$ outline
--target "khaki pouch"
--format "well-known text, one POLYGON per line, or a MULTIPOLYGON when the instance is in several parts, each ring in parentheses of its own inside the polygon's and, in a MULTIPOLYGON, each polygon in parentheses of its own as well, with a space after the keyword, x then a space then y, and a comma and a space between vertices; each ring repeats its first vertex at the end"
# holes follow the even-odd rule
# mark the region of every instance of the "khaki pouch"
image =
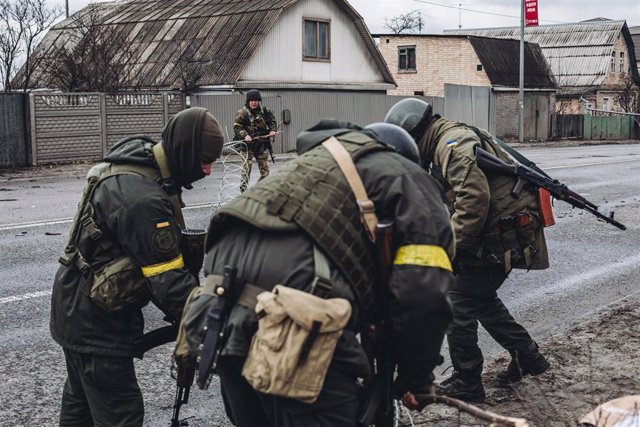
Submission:
POLYGON ((255 390, 268 394, 291 398, 307 403, 315 402, 320 392, 338 340, 351 316, 351 305, 346 299, 340 298, 323 299, 309 293, 279 285, 271 292, 265 292, 258 295, 256 308, 259 324, 242 371, 243 376, 255 390))
POLYGON ((94 273, 92 283, 88 295, 91 300, 98 306, 107 311, 118 311, 127 309, 140 308, 146 305, 150 300, 151 296, 140 267, 136 265, 130 257, 124 256, 108 263, 94 273))

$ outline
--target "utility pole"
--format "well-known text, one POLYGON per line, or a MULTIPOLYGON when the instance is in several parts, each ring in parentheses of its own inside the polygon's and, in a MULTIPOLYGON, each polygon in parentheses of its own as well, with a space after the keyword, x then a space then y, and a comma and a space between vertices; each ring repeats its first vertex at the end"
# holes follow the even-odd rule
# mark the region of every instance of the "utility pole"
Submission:
POLYGON ((459 28, 460 30, 462 26, 461 23, 461 9, 462 3, 459 3, 459 28))
POLYGON ((519 75, 519 142, 524 142, 524 50, 525 6, 525 0, 521 0, 521 12, 520 35, 520 52, 519 75))
POLYGON ((69 16, 69 0, 65 0, 65 4, 66 18, 70 17, 69 16))

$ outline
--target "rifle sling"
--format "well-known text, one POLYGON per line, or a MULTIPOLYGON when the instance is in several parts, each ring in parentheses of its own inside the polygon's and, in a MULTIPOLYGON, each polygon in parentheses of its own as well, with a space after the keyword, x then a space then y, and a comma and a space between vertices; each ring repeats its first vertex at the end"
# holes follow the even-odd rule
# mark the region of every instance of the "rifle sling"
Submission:
MULTIPOLYGON (((160 170, 162 180, 167 180, 171 179, 171 174, 163 147, 160 143, 153 145, 153 154, 160 170)), ((171 202, 174 208, 175 217, 178 224, 183 231, 186 227, 182 211, 182 206, 178 194, 171 194, 170 197, 171 202)))

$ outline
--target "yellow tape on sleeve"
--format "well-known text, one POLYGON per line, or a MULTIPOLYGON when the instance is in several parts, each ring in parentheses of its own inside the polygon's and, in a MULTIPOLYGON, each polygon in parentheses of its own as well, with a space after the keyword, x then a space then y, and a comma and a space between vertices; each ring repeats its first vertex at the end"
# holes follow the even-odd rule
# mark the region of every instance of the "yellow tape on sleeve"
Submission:
POLYGON ((178 257, 170 261, 153 265, 144 267, 142 267, 142 272, 145 277, 150 277, 155 276, 167 271, 177 269, 184 267, 184 261, 182 255, 179 255, 178 257))
POLYGON ((441 247, 433 245, 407 245, 399 248, 394 261, 394 265, 413 265, 427 267, 434 267, 452 271, 451 262, 445 250, 441 247))

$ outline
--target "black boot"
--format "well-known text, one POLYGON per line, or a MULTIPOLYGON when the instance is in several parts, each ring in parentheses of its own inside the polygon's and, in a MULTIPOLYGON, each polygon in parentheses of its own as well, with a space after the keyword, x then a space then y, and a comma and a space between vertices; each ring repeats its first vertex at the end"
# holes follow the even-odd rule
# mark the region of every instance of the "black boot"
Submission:
POLYGON ((550 365, 549 361, 539 352, 536 344, 534 350, 527 352, 520 352, 516 350, 512 354, 512 359, 506 370, 498 373, 496 377, 499 382, 503 384, 511 384, 520 381, 524 376, 529 375, 535 376, 544 373, 549 369, 550 365))
POLYGON ((436 393, 440 395, 444 395, 469 402, 478 403, 483 403, 486 397, 484 388, 480 377, 467 376, 454 370, 453 375, 436 386, 436 393))

